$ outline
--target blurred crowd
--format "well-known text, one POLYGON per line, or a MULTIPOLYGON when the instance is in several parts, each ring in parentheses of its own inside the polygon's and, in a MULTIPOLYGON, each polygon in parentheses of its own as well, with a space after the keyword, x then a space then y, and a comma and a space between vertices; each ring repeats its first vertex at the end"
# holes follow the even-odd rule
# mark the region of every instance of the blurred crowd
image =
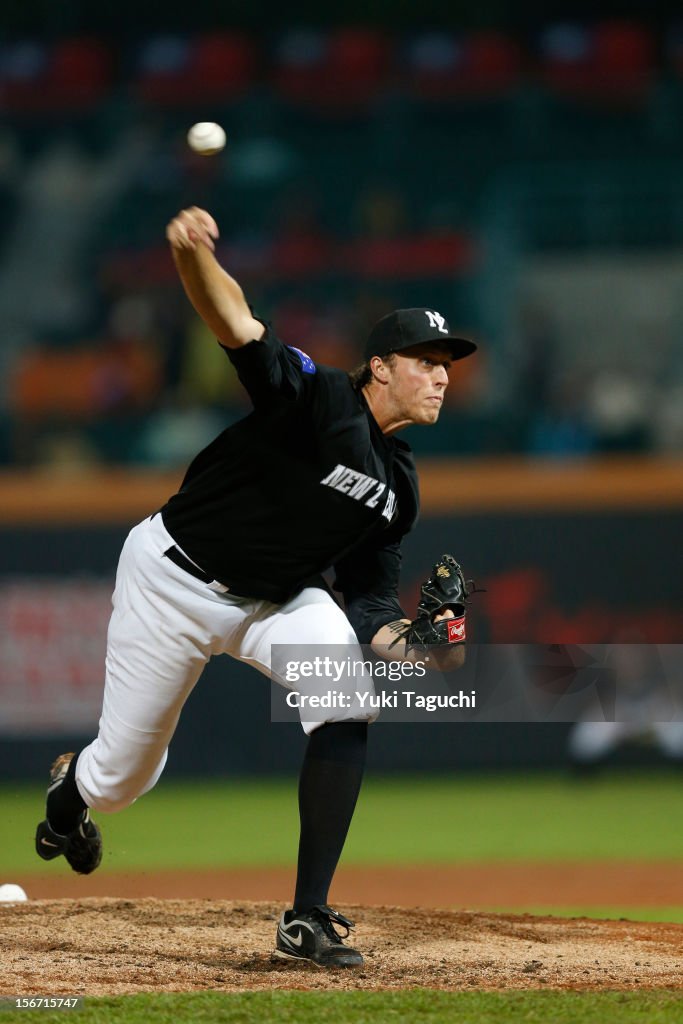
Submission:
MULTIPOLYGON (((181 464, 231 422, 249 412, 248 401, 226 357, 177 288, 170 285, 150 291, 130 291, 110 304, 102 331, 74 345, 25 345, 17 355, 9 379, 6 460, 20 465, 119 462, 170 466, 181 464)), ((492 357, 483 338, 479 358, 454 367, 440 422, 432 432, 415 432, 410 441, 418 451, 456 454, 521 452, 558 458, 610 453, 683 452, 683 378, 665 379, 666 365, 654 365, 650 374, 600 358, 582 365, 568 363, 557 340, 550 311, 527 306, 516 342, 517 358, 501 356, 513 378, 501 394, 487 371, 492 357)), ((401 302, 400 289, 392 296, 358 292, 353 303, 317 303, 293 296, 257 313, 273 320, 279 337, 307 351, 315 360, 350 370, 358 364, 367 325, 401 302)))
POLYGON ((164 240, 164 225, 180 207, 194 203, 210 208, 222 229, 218 257, 242 284, 258 315, 272 321, 280 337, 323 362, 351 369, 360 361, 363 338, 374 321, 398 306, 431 305, 482 344, 479 357, 456 367, 438 428, 408 438, 419 453, 520 453, 558 458, 621 452, 683 452, 683 307, 674 273, 666 295, 653 295, 630 342, 614 315, 624 297, 610 292, 607 274, 580 331, 529 269, 559 251, 580 266, 586 253, 642 261, 644 282, 651 252, 675 255, 683 248, 683 147, 677 127, 683 102, 683 28, 675 23, 657 31, 633 22, 549 25, 525 40, 502 32, 418 32, 396 36, 369 29, 293 30, 266 41, 236 32, 150 37, 132 46, 100 39, 12 40, 0 45, 0 98, 7 114, 0 140, 1 277, 0 464, 74 469, 103 463, 178 466, 249 407, 228 361, 183 297, 164 240), (189 153, 183 137, 192 120, 224 123, 229 139, 227 154, 206 160, 189 153))

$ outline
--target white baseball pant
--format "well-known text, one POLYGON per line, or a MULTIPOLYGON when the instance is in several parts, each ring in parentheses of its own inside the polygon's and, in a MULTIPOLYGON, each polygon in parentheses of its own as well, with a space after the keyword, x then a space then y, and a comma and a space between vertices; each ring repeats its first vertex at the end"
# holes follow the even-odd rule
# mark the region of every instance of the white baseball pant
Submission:
MULTIPOLYGON (((120 555, 108 634, 104 699, 97 738, 79 754, 75 781, 87 806, 106 813, 121 810, 156 785, 166 762, 168 748, 184 704, 211 655, 226 653, 271 677, 271 644, 349 645, 351 657, 363 658, 350 622, 328 592, 308 587, 284 604, 232 596, 194 578, 163 555, 174 543, 159 513, 131 529, 120 555)), ((370 676, 337 681, 334 688, 349 693, 349 707, 332 709, 323 721, 371 720, 376 714, 361 706, 356 691, 374 692, 370 676)), ((324 721, 302 722, 308 735, 324 721)))
MULTIPOLYGON (((576 723, 571 730, 568 741, 568 749, 571 756, 580 763, 589 764, 608 756, 626 741, 642 739, 651 736, 659 750, 667 757, 678 759, 683 758, 683 723, 674 721, 649 721, 644 717, 639 721, 588 721, 576 723)), ((670 710, 665 709, 664 714, 671 714, 670 710)), ((651 712, 655 717, 657 712, 651 712)))

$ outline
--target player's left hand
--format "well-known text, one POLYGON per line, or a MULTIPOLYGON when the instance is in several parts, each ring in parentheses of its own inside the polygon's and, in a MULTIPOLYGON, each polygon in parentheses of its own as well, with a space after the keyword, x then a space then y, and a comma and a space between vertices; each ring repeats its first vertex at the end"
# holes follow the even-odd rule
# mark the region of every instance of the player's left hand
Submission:
POLYGON ((416 617, 408 626, 405 633, 406 649, 426 650, 435 647, 462 644, 466 638, 466 603, 470 594, 461 567, 451 555, 444 554, 433 567, 431 574, 422 584, 416 617))

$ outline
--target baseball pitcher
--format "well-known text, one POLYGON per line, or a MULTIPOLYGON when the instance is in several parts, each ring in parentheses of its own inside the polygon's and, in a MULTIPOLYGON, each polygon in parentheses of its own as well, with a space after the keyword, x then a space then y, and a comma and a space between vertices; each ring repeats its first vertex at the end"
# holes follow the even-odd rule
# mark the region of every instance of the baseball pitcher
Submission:
MULTIPOLYGON (((442 557, 423 586, 416 618, 411 622, 397 601, 402 539, 418 518, 418 485, 410 448, 395 435, 410 424, 432 425, 438 419, 453 362, 474 353, 475 343, 452 335, 444 317, 433 308, 395 310, 377 323, 368 337, 364 364, 353 374, 316 364, 306 353, 277 339, 272 327, 254 316, 237 282, 217 263, 214 253, 218 229, 210 214, 196 207, 180 212, 166 228, 172 255, 187 296, 223 347, 251 400, 253 412, 221 433, 189 466, 180 490, 159 510, 131 530, 120 555, 108 635, 103 706, 97 737, 78 753, 59 756, 51 769, 45 820, 38 825, 35 849, 47 861, 62 854, 75 871, 88 874, 100 865, 102 836, 89 811, 116 812, 128 806, 157 783, 184 703, 212 655, 226 653, 271 677, 271 644, 348 645, 351 660, 363 660, 358 644, 371 644, 379 657, 415 659, 427 644, 439 669, 459 668, 464 659, 467 588, 456 560, 442 557), (320 574, 332 567, 345 610, 336 602, 320 574)), ((358 966, 363 956, 345 943, 353 924, 327 904, 328 891, 345 841, 362 780, 371 711, 361 705, 355 693, 372 690, 372 678, 353 676, 334 685, 348 694, 347 707, 331 709, 325 721, 301 720, 308 739, 299 782, 300 839, 294 904, 282 914, 276 934, 276 956, 312 961, 321 966, 358 966)))

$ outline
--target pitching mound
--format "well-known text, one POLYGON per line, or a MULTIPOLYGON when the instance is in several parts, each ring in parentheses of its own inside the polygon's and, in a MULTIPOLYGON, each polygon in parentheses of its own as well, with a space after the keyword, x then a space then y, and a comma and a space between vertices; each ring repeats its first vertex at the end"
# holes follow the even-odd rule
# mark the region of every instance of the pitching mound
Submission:
POLYGON ((79 994, 100 995, 149 991, 293 989, 393 989, 423 986, 440 989, 605 988, 616 989, 683 988, 680 965, 683 954, 683 925, 473 913, 442 910, 405 910, 393 907, 343 907, 358 924, 353 940, 367 957, 363 969, 329 971, 270 959, 280 904, 216 901, 88 899, 48 900, 0 908, 3 955, 0 994, 79 994))

